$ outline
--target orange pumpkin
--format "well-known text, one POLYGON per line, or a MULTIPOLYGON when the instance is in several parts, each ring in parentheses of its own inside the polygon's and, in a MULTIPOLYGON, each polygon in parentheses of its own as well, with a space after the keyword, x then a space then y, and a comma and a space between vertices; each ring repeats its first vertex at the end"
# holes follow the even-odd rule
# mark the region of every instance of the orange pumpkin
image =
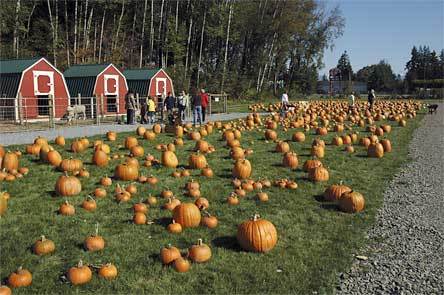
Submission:
POLYGON ((206 262, 210 259, 212 255, 211 248, 207 245, 202 242, 202 239, 198 239, 197 244, 194 245, 189 248, 189 256, 191 260, 198 263, 202 263, 206 262))
POLYGON ((82 285, 87 283, 91 281, 92 277, 92 273, 91 269, 87 266, 83 264, 82 260, 81 259, 77 265, 77 266, 72 267, 68 270, 67 275, 67 279, 74 285, 82 285))
POLYGON ((201 214, 199 209, 195 204, 191 203, 182 203, 174 208, 173 213, 173 219, 183 227, 185 228, 190 227, 198 227, 200 223, 201 219, 201 214))
POLYGON ((240 245, 244 250, 256 252, 267 252, 274 248, 277 242, 277 231, 274 225, 270 221, 263 219, 261 219, 259 215, 255 214, 252 219, 245 221, 238 226, 237 239, 240 245))
POLYGON ((365 200, 362 194, 359 193, 354 191, 350 191, 343 194, 339 201, 339 206, 342 211, 349 213, 354 213, 359 212, 363 210, 365 205, 365 200))

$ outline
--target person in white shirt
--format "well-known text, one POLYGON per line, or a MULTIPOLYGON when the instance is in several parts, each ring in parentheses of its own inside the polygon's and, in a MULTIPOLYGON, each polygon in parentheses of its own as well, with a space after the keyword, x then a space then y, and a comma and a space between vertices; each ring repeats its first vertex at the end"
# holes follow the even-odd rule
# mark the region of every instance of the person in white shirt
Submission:
POLYGON ((349 112, 353 111, 355 106, 355 99, 354 92, 351 92, 350 96, 349 97, 349 112))
POLYGON ((288 95, 286 91, 285 90, 281 97, 281 117, 285 118, 287 109, 288 108, 289 100, 288 95))

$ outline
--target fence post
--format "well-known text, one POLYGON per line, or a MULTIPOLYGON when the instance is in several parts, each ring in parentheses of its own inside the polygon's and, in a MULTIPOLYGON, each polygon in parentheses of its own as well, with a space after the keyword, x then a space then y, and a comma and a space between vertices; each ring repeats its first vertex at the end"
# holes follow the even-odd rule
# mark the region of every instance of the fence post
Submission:
POLYGON ((19 92, 17 98, 16 106, 17 106, 16 114, 17 114, 20 126, 21 125, 23 125, 22 107, 22 96, 21 92, 19 92))
POLYGON ((104 117, 104 97, 102 93, 99 98, 100 98, 100 106, 101 118, 103 121, 104 117))
POLYGON ((90 110, 91 116, 92 120, 94 117, 94 107, 93 96, 91 96, 90 98, 91 112, 90 110))
POLYGON ((227 104, 227 96, 224 92, 223 94, 224 100, 224 113, 228 113, 227 104))
MULTIPOLYGON (((96 113, 96 115, 95 120, 96 118, 96 124, 99 125, 100 125, 99 106, 99 102, 96 96, 95 99, 95 104, 93 104, 94 100, 92 99, 95 97, 91 97, 91 108, 95 107, 96 113)), ((92 113, 93 114, 94 114, 93 110, 92 113)))
POLYGON ((208 114, 209 119, 211 118, 212 110, 212 95, 209 95, 209 116, 208 114))
POLYGON ((51 94, 50 93, 48 97, 49 113, 49 122, 50 128, 54 128, 55 127, 54 120, 54 96, 51 94))
POLYGON ((81 95, 82 94, 78 93, 77 100, 77 105, 81 105, 81 95))

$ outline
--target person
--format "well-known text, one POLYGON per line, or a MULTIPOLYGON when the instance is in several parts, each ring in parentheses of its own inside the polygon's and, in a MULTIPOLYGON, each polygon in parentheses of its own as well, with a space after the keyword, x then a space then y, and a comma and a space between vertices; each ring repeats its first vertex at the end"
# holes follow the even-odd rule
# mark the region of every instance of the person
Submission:
POLYGON ((144 124, 148 123, 147 118, 147 99, 143 98, 142 97, 141 102, 140 116, 141 118, 140 123, 143 124, 144 124))
POLYGON ((284 117, 285 117, 289 102, 288 94, 285 90, 281 97, 281 116, 284 117))
POLYGON ((127 110, 127 124, 135 124, 135 119, 136 103, 134 97, 134 93, 131 91, 129 91, 126 96, 125 99, 125 107, 127 110))
POLYGON ((374 89, 371 89, 369 92, 368 96, 369 110, 372 111, 373 109, 374 99, 375 101, 376 97, 374 89))
POLYGON ((185 91, 182 91, 179 96, 178 99, 179 117, 180 115, 181 120, 185 120, 185 111, 188 106, 189 102, 189 98, 185 91))
POLYGON ((354 110, 355 104, 355 99, 354 92, 351 92, 351 93, 349 97, 349 112, 352 112, 354 110))
POLYGON ((205 89, 201 89, 201 95, 200 93, 201 99, 202 117, 202 122, 205 122, 206 115, 206 111, 209 101, 209 97, 207 93, 206 94, 205 89))
POLYGON ((173 112, 173 108, 175 107, 175 98, 176 97, 172 96, 171 92, 168 92, 168 95, 165 100, 165 105, 168 116, 169 115, 173 112))
POLYGON ((148 110, 148 123, 154 124, 155 119, 156 105, 152 97, 150 95, 148 98, 147 108, 148 110))
POLYGON ((196 119, 198 119, 200 126, 202 123, 202 105, 201 96, 195 90, 195 94, 194 94, 192 99, 193 111, 193 125, 196 126, 196 119))
POLYGON ((163 122, 164 116, 164 107, 165 95, 163 92, 162 95, 158 95, 157 98, 157 108, 156 108, 160 113, 160 118, 161 122, 163 122))

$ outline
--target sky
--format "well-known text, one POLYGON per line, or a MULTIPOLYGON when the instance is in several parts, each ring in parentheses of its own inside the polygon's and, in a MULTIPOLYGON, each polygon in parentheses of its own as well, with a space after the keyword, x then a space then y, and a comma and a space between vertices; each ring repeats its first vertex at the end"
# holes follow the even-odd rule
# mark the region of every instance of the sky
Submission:
POLYGON ((382 59, 388 60, 395 74, 405 75, 405 65, 410 58, 410 53, 413 46, 427 45, 438 53, 444 48, 444 0, 324 0, 327 8, 339 6, 345 19, 344 34, 334 41, 335 45, 333 50, 325 50, 323 61, 325 65, 320 74, 328 74, 328 70, 336 66, 341 54, 346 50, 350 58, 351 63, 354 73, 365 66, 377 63, 382 59))

